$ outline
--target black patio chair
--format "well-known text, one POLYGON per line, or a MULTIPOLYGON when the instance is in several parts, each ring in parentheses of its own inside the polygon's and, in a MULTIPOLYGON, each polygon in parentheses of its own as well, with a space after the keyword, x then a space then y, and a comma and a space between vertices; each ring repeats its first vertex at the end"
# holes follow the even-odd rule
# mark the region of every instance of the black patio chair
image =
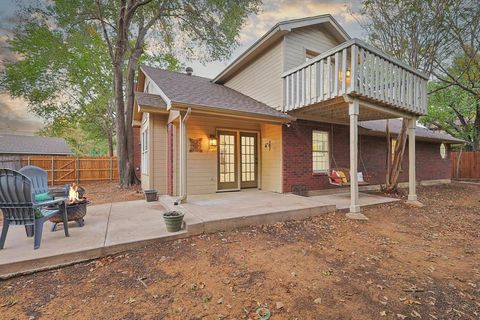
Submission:
MULTIPOLYGON (((31 180, 32 184, 32 194, 36 196, 44 194, 48 194, 48 199, 44 199, 43 201, 56 199, 58 197, 62 197, 66 198, 68 195, 69 185, 60 186, 52 189, 48 188, 48 173, 43 169, 39 167, 30 165, 21 168, 19 172, 26 176, 31 180)), ((33 226, 26 226, 26 231, 29 236, 33 235, 33 226)), ((57 223, 53 223, 51 230, 52 232, 56 230, 57 223)))
POLYGON ((21 173, 10 169, 0 169, 0 208, 3 214, 3 223, 2 232, 0 238, 0 249, 3 249, 7 233, 10 225, 25 225, 27 236, 30 237, 34 236, 34 249, 38 249, 40 246, 43 228, 43 223, 53 216, 58 215, 63 215, 65 237, 69 236, 68 229, 66 205, 66 198, 61 198, 40 202, 35 201, 34 191, 31 179, 21 173))
POLYGON ((41 168, 36 166, 29 165, 21 168, 19 172, 26 176, 31 180, 33 189, 32 192, 36 195, 45 193, 49 193, 52 199, 59 197, 67 197, 68 193, 69 185, 59 186, 52 189, 48 188, 48 175, 47 171, 46 171, 41 168))

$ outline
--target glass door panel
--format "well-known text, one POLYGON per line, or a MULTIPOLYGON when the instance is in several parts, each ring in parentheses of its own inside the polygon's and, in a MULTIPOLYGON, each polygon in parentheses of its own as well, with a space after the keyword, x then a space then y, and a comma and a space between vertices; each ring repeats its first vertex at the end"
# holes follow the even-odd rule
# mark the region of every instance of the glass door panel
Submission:
POLYGON ((258 165, 257 148, 257 133, 252 133, 240 132, 240 153, 241 157, 240 161, 241 165, 241 188, 253 188, 258 186, 257 178, 258 174, 257 169, 258 165))
POLYGON ((233 189, 238 189, 237 172, 237 151, 236 132, 219 131, 218 136, 218 190, 233 189))

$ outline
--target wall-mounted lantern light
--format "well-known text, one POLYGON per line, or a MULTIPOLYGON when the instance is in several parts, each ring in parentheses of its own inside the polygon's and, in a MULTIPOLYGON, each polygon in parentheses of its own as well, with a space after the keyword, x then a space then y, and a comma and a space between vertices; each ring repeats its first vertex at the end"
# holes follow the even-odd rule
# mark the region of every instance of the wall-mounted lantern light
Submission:
MULTIPOLYGON (((348 81, 350 80, 351 72, 348 68, 346 71, 346 80, 348 81)), ((343 81, 343 73, 340 69, 338 76, 339 76, 339 80, 342 81, 343 81)))
POLYGON ((215 135, 210 135, 209 140, 209 146, 212 147, 217 147, 217 139, 215 135))

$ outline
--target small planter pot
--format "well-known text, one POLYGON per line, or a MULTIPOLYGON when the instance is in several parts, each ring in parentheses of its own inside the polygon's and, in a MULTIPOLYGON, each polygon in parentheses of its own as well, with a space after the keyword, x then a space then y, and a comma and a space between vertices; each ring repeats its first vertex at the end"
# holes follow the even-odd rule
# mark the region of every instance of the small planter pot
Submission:
POLYGON ((184 214, 184 213, 177 211, 171 211, 163 213, 163 217, 166 225, 167 231, 172 232, 176 232, 181 230, 184 214))
POLYGON ((157 190, 144 190, 145 198, 147 202, 157 201, 158 199, 158 197, 157 190))

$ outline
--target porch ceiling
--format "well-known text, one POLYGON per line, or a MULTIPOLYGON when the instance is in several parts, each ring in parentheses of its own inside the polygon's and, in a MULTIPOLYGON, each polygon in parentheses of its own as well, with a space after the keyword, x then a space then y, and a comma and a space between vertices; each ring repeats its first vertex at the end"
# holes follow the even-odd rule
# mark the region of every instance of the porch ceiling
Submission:
MULTIPOLYGON (((337 97, 337 98, 314 104, 288 112, 288 114, 300 119, 336 123, 345 124, 349 124, 349 103, 342 97, 337 97)), ((377 105, 368 101, 360 100, 359 104, 360 108, 359 117, 359 121, 379 120, 384 119, 390 119, 402 117, 409 117, 412 115, 397 111, 388 107, 377 105)))

